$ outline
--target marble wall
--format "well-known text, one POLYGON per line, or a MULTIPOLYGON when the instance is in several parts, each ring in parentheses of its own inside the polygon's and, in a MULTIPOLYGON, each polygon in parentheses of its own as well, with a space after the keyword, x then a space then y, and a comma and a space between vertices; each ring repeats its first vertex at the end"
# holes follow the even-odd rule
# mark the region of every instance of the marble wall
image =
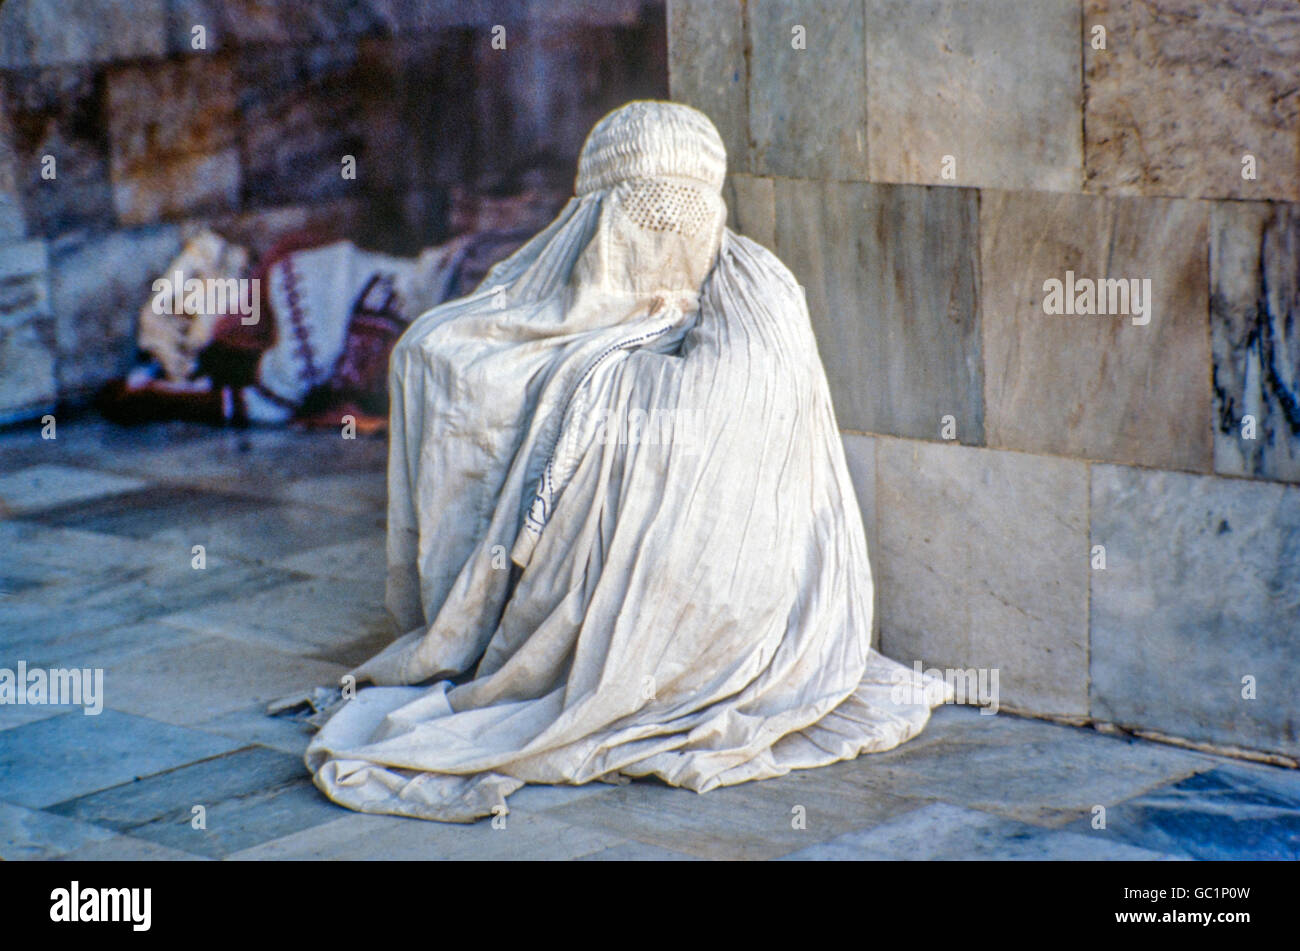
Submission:
POLYGON ((894 658, 941 668, 997 668, 1004 707, 1300 758, 1300 693, 1289 688, 1300 662, 1300 7, 1291 0, 1212 5, 1190 0, 833 0, 668 0, 669 76, 672 97, 701 107, 719 124, 729 151, 729 223, 777 252, 804 285, 871 543, 878 604, 877 643, 894 658))
POLYGON ((597 117, 630 98, 662 97, 667 93, 666 14, 661 0, 8 0, 0 5, 0 425, 41 415, 56 405, 81 403, 133 359, 135 315, 148 298, 149 282, 171 261, 189 230, 206 224, 261 254, 289 232, 310 229, 322 238, 346 237, 377 250, 407 254, 493 218, 505 192, 540 182, 543 223, 567 197, 580 144, 597 117), (340 174, 343 155, 356 157, 356 179, 340 174), (492 46, 494 27, 504 28, 505 49, 492 46))

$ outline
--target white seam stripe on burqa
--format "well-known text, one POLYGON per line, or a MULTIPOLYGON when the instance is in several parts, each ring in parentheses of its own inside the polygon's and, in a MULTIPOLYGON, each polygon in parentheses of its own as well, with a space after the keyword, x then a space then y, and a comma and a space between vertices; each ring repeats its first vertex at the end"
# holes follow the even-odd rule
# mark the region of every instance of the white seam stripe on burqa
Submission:
POLYGON ((406 634, 354 672, 367 686, 328 720, 305 753, 316 783, 334 802, 366 812, 463 822, 504 810, 505 797, 525 783, 577 783, 648 775, 698 792, 889 749, 920 732, 946 688, 871 649, 872 585, 863 528, 801 288, 772 253, 724 227, 724 146, 708 117, 679 103, 631 102, 598 122, 583 149, 574 196, 551 226, 492 271, 474 295, 434 308, 412 324, 392 355, 387 604, 406 634))

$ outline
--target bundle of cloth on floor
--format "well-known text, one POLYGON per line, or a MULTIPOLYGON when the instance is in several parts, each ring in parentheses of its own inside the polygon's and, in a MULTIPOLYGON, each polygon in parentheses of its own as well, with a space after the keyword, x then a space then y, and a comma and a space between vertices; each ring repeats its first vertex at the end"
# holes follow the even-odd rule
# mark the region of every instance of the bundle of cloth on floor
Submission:
POLYGON ((396 342, 413 318, 436 305, 471 292, 491 266, 522 246, 530 232, 504 229, 462 235, 409 259, 365 250, 349 241, 323 242, 307 233, 287 237, 251 268, 249 251, 207 228, 191 237, 159 280, 139 315, 137 341, 141 359, 131 373, 101 390, 97 405, 108 418, 125 423, 177 418, 206 422, 338 426, 349 420, 360 433, 382 430, 387 424, 389 357, 396 342))

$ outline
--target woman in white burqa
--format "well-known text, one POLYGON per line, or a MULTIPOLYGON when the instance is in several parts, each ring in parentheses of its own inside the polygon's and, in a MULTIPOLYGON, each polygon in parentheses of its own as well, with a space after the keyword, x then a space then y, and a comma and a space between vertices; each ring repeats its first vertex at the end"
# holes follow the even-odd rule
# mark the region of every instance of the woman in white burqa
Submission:
POLYGON ((775 255, 724 225, 725 148, 707 116, 680 104, 638 100, 598 122, 581 152, 574 196, 551 226, 490 272, 476 293, 424 313, 406 332, 392 356, 387 605, 406 634, 354 672, 365 687, 325 723, 305 754, 317 785, 334 801, 360 811, 462 822, 504 811, 505 797, 526 783, 567 784, 650 776, 700 792, 892 748, 920 731, 944 689, 872 650, 872 585, 864 532, 801 288, 775 255))

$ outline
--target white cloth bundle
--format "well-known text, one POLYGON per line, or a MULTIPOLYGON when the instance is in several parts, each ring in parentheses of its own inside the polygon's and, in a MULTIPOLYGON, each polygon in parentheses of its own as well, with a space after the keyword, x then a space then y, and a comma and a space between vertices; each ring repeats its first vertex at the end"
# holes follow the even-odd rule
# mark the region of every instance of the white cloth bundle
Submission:
POLYGON ((411 325, 392 356, 388 606, 407 634, 354 673, 373 683, 327 721, 305 754, 318 786, 335 802, 363 811, 463 822, 493 813, 522 783, 574 783, 649 775, 699 791, 889 749, 919 732, 945 689, 870 649, 872 585, 863 530, 801 288, 768 250, 724 228, 722 141, 706 116, 678 104, 634 101, 601 120, 584 146, 575 196, 552 225, 492 272, 474 295, 433 309, 411 325))

